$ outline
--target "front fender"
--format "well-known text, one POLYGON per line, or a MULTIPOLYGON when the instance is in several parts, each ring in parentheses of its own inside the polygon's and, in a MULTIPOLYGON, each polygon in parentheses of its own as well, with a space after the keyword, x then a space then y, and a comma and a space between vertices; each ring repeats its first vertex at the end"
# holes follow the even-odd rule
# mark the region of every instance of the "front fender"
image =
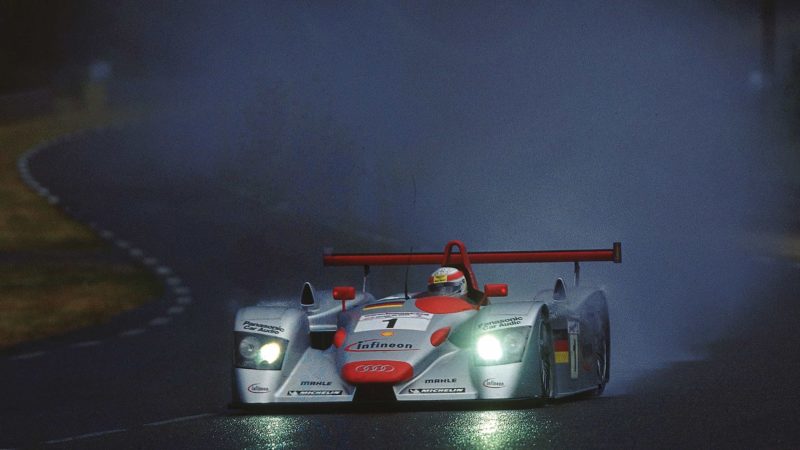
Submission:
POLYGON ((520 361, 495 365, 481 365, 476 352, 473 352, 473 382, 478 390, 478 397, 483 399, 504 398, 532 398, 541 396, 540 363, 539 327, 547 323, 548 310, 545 303, 529 301, 494 304, 481 309, 475 323, 473 335, 476 342, 482 334, 501 334, 507 330, 518 328, 527 333, 525 348, 520 361))
MULTIPOLYGON (((262 370, 234 367, 233 387, 234 401, 239 401, 245 403, 263 403, 272 400, 278 389, 297 365, 310 344, 308 316, 301 309, 286 307, 254 306, 240 309, 237 313, 234 325, 234 332, 242 332, 280 338, 288 341, 282 366, 280 370, 262 370)), ((234 352, 239 350, 234 348, 234 352)))

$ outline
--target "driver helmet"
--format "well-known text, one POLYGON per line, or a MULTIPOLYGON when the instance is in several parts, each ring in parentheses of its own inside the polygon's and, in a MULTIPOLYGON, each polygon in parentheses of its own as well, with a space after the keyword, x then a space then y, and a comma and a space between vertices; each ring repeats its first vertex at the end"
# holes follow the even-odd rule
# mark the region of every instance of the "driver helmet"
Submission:
POLYGON ((436 295, 457 296, 467 294, 467 281, 462 271, 452 267, 441 267, 431 274, 428 281, 428 291, 436 295))

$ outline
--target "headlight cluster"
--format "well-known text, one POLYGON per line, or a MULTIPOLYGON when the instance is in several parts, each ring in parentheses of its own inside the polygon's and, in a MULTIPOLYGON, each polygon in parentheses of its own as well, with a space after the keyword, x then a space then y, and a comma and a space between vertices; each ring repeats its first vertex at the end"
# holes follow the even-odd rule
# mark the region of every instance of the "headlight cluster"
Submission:
POLYGON ((531 327, 530 326, 503 329, 479 335, 476 344, 475 351, 475 361, 477 365, 499 365, 520 362, 523 357, 531 327))
POLYGON ((242 332, 235 332, 235 353, 234 357, 236 367, 243 368, 265 370, 279 370, 281 369, 288 341, 279 338, 258 334, 242 332))

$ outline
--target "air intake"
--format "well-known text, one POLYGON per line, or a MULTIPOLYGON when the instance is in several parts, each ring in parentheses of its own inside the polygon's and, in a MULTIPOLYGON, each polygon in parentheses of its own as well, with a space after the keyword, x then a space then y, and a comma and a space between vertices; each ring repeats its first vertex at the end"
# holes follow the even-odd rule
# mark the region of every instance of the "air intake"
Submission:
POLYGON ((309 282, 305 282, 303 286, 301 293, 300 301, 302 306, 306 308, 312 308, 316 303, 314 291, 313 286, 309 282))
POLYGON ((396 397, 393 388, 392 384, 365 384, 356 386, 353 403, 383 403, 396 401, 396 397))

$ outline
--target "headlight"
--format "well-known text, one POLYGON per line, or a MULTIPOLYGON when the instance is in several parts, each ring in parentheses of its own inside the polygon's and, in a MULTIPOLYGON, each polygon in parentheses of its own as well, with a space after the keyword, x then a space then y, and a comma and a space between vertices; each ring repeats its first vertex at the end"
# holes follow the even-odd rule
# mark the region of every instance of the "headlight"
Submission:
POLYGON ((238 346, 239 351, 242 358, 247 359, 253 359, 257 356, 259 347, 261 344, 261 340, 256 336, 245 336, 240 342, 238 346))
POLYGON ((265 370, 280 370, 282 365, 288 343, 286 340, 269 336, 259 334, 240 332, 235 332, 235 353, 234 358, 236 367, 243 368, 265 370))
POLYGON ((498 361, 503 357, 503 353, 500 341, 493 334, 484 334, 478 340, 476 346, 477 353, 480 359, 487 361, 498 361))
POLYGON ((273 364, 282 355, 282 351, 281 347, 278 343, 274 342, 270 342, 260 347, 259 355, 261 359, 269 364, 273 364))
POLYGON ((483 334, 479 336, 476 342, 476 354, 475 363, 478 365, 496 365, 520 362, 523 357, 531 327, 515 327, 495 331, 483 334))

